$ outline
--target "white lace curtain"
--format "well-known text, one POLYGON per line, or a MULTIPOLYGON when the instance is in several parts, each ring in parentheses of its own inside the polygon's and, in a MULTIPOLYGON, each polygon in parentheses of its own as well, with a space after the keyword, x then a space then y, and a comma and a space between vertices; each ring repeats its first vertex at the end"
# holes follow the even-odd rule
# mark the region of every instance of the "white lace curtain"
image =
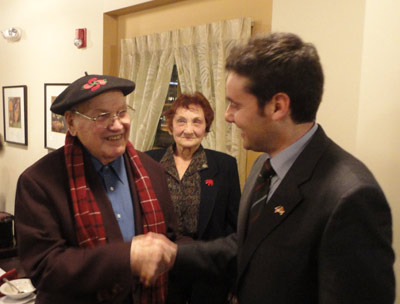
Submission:
POLYGON ((168 90, 169 84, 174 63, 174 54, 172 46, 172 32, 163 33, 131 38, 122 40, 121 49, 121 55, 120 76, 134 81, 136 85, 135 92, 128 97, 128 102, 136 110, 134 118, 131 125, 131 141, 136 149, 143 151, 149 150, 152 147, 158 123, 168 90))
POLYGON ((182 93, 202 92, 209 101, 215 113, 215 119, 209 134, 203 141, 203 147, 225 152, 237 158, 239 170, 239 174, 243 184, 245 177, 246 154, 242 146, 240 134, 236 126, 225 121, 224 116, 227 105, 225 95, 225 60, 232 47, 247 40, 251 34, 251 18, 242 18, 231 20, 223 21, 156 34, 125 39, 121 40, 121 55, 120 76, 133 80, 136 84, 136 90, 130 96, 128 102, 137 110, 132 123, 131 140, 136 149, 144 151, 152 148, 159 120, 164 104, 174 63, 177 65, 178 75, 182 93))

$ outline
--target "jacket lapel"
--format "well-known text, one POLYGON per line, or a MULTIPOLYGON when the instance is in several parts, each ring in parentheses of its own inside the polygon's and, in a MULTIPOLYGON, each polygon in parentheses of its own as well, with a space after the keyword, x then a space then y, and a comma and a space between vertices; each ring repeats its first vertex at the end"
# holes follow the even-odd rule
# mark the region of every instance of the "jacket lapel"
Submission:
MULTIPOLYGON (((238 281, 244 272, 244 271, 252 256, 264 239, 281 224, 302 201, 301 186, 311 178, 313 170, 328 145, 331 141, 326 136, 320 125, 311 141, 301 153, 288 172, 275 192, 268 202, 262 213, 255 223, 251 227, 250 231, 246 232, 247 226, 247 220, 249 209, 251 191, 255 184, 256 176, 249 177, 249 186, 245 197, 240 210, 239 219, 238 235, 239 239, 238 266, 238 281)), ((261 155, 254 166, 254 171, 258 170, 267 157, 267 155, 261 155)), ((253 175, 256 175, 252 170, 253 175)))
POLYGON ((242 248, 239 253, 239 265, 238 272, 240 276, 254 253, 265 238, 290 215, 291 211, 301 202, 302 197, 297 184, 290 181, 285 177, 279 187, 273 195, 266 206, 263 210, 256 222, 253 223, 246 233, 248 237, 244 237, 242 248))
POLYGON ((215 181, 215 176, 218 174, 217 165, 213 163, 213 159, 208 156, 207 149, 206 152, 208 168, 200 171, 201 183, 201 196, 199 209, 198 226, 198 238, 201 238, 208 224, 214 209, 216 198, 218 191, 218 185, 215 181))

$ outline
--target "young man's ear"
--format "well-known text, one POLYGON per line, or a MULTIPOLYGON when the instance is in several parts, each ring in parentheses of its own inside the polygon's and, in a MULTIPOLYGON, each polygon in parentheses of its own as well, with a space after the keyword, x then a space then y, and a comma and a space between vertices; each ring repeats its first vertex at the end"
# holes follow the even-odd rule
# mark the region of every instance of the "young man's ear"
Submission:
POLYGON ((64 115, 66 123, 67 123, 69 131, 72 136, 76 136, 77 133, 76 129, 76 125, 75 127, 73 116, 74 116, 73 112, 70 111, 66 111, 64 115))
POLYGON ((289 115, 290 113, 290 98, 286 93, 282 93, 281 92, 277 93, 273 96, 268 104, 270 104, 269 112, 270 111, 272 112, 272 116, 271 116, 273 120, 280 120, 289 115))

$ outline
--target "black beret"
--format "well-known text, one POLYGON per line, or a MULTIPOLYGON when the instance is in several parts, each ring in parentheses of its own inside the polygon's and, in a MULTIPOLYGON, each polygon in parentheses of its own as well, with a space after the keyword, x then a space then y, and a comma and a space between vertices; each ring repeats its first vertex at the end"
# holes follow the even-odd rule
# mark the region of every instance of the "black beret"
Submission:
POLYGON ((50 108, 52 112, 62 115, 73 106, 90 99, 107 91, 112 90, 121 90, 125 96, 132 92, 135 88, 135 83, 130 80, 108 75, 86 75, 78 79, 71 84, 55 99, 50 108))

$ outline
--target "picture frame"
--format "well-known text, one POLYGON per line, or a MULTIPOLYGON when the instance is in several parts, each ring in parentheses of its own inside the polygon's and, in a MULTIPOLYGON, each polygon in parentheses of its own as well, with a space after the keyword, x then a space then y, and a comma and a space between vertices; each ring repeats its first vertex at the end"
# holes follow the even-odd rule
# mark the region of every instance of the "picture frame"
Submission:
POLYGON ((27 128, 27 85, 17 85, 15 86, 2 86, 3 106, 4 137, 5 142, 23 145, 28 145, 27 128))
POLYGON ((65 141, 65 135, 68 128, 65 120, 63 115, 59 115, 51 112, 50 108, 56 97, 63 91, 68 87, 69 83, 44 83, 45 109, 45 127, 44 125, 45 133, 45 148, 54 150, 59 148, 63 146, 65 141))

